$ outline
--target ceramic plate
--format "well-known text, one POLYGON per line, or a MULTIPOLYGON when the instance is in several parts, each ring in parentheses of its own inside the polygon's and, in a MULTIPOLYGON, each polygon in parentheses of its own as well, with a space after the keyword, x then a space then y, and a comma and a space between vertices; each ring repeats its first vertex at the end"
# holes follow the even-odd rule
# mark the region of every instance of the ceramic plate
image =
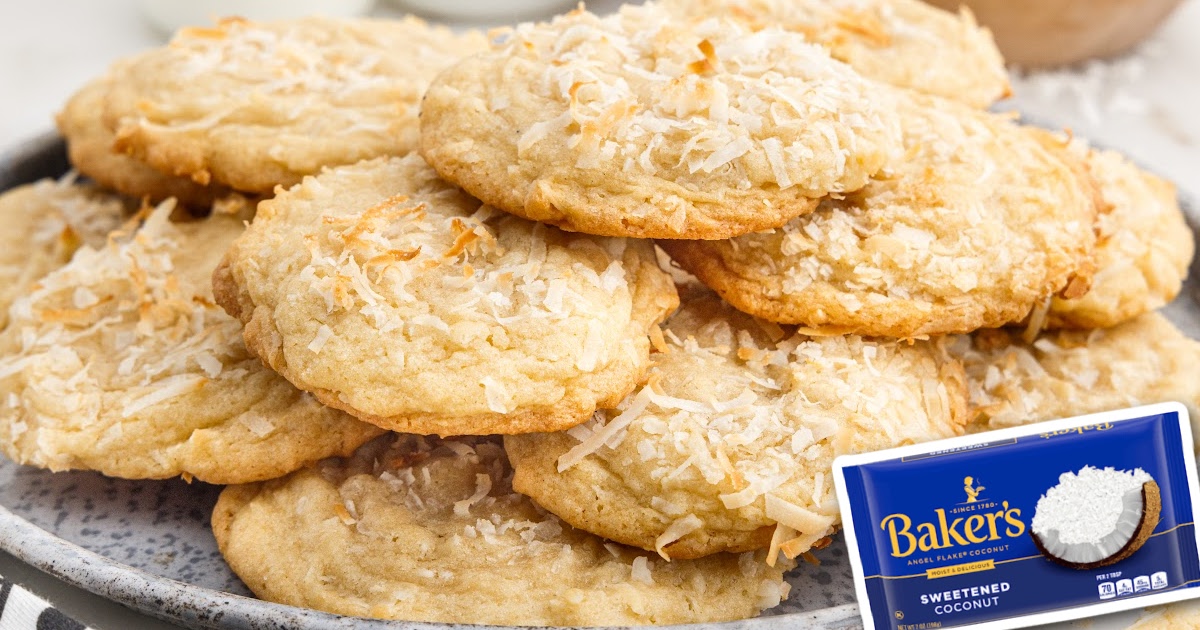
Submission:
MULTIPOLYGON (((348 628, 401 628, 448 630, 453 625, 369 620, 345 617, 258 601, 222 561, 209 527, 209 517, 221 488, 197 482, 189 485, 178 479, 166 481, 125 481, 86 472, 53 473, 16 465, 0 454, 0 549, 69 583, 148 614, 190 628, 246 629, 251 628, 339 629, 348 628)), ((817 554, 822 564, 801 566, 789 578, 794 592, 790 600, 761 618, 736 623, 699 625, 693 627, 754 630, 780 630, 799 626, 832 629, 858 627, 859 620, 845 547, 840 541, 817 554)), ((0 190, 43 177, 61 175, 69 168, 61 140, 48 135, 0 159, 0 190)))

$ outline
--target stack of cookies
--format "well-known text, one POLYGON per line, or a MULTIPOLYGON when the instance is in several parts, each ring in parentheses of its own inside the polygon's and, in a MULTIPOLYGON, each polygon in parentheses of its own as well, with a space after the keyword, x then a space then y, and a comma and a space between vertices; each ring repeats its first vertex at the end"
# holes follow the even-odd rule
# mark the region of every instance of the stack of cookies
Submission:
POLYGON ((8 314, 0 342, 0 445, 15 461, 52 470, 89 469, 134 480, 184 476, 224 485, 212 529, 229 565, 260 598, 347 615, 413 620, 532 625, 681 623, 749 618, 789 596, 784 574, 840 528, 831 470, 834 457, 1140 402, 1200 401, 1200 348, 1154 311, 1179 293, 1194 247, 1172 186, 1112 154, 982 109, 1008 93, 1002 61, 985 29, 912 0, 664 0, 599 17, 584 10, 490 34, 455 34, 415 21, 300 20, 265 24, 236 20, 179 32, 169 45, 120 62, 74 97, 58 119, 76 169, 92 183, 42 182, 0 196, 0 212, 25 231, 12 239, 8 314))

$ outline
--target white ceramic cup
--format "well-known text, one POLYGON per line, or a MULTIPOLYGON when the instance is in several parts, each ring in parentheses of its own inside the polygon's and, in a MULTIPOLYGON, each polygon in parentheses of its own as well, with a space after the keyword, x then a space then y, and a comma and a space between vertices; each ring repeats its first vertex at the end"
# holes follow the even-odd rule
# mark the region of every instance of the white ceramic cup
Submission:
POLYGON ((314 14, 336 17, 352 17, 365 14, 374 5, 374 0, 139 0, 138 5, 147 19, 164 33, 172 33, 184 26, 207 26, 213 24, 216 17, 238 16, 254 20, 269 20, 293 18, 314 14))
POLYGON ((396 5, 403 9, 431 17, 448 19, 458 21, 503 23, 514 23, 521 20, 548 17, 558 12, 572 8, 577 5, 579 0, 390 0, 396 5))

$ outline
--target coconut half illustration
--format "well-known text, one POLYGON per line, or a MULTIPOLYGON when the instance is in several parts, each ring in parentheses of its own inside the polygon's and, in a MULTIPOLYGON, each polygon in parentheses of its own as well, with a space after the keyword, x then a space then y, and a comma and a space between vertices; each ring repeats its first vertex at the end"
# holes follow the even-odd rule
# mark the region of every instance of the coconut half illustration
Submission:
POLYGON ((1130 471, 1086 466, 1078 472, 1066 472, 1059 477, 1059 483, 1047 490, 1037 503, 1030 534, 1039 551, 1050 560, 1067 567, 1084 570, 1111 565, 1131 556, 1147 541, 1159 522, 1161 507, 1159 487, 1150 474, 1139 468, 1130 471))

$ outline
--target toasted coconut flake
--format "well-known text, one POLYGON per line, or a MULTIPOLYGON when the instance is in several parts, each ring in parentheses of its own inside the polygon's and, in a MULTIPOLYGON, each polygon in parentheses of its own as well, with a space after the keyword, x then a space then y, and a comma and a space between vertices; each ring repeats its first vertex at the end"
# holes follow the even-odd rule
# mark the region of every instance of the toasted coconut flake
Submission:
POLYGON ((1052 297, 1047 297, 1039 304, 1034 308, 1029 317, 1028 324, 1023 334, 1023 338, 1026 342, 1030 342, 1034 341, 1045 327, 1048 320, 1048 315, 1052 302, 1052 297))
POLYGON ((713 411, 713 405, 709 403, 698 401, 678 398, 656 393, 651 390, 649 396, 651 402, 660 408, 669 410, 674 409, 696 413, 708 413, 713 411))
POLYGON ((592 435, 593 431, 586 426, 581 424, 582 425, 577 425, 566 430, 566 433, 577 441, 582 442, 592 435))
POLYGON ((757 401, 758 397, 753 390, 747 388, 735 398, 725 402, 717 401, 712 403, 712 409, 718 413, 730 411, 738 409, 752 405, 757 401))
POLYGON ((784 586, 786 582, 770 580, 765 580, 760 583, 759 594, 759 606, 766 609, 779 605, 784 598, 786 592, 784 586))
POLYGON ((715 151, 705 160, 696 167, 692 172, 700 171, 705 172, 711 172, 726 165, 745 154, 753 149, 752 141, 745 137, 741 137, 732 142, 723 146, 715 151))
POLYGON ((156 384, 156 388, 150 393, 129 402, 122 410, 122 417, 128 418, 148 408, 177 397, 197 390, 205 384, 208 379, 202 376, 186 374, 181 374, 166 378, 156 384))
MULTIPOLYGON (((745 488, 737 492, 719 495, 720 499, 727 509, 736 509, 747 506, 753 503, 760 497, 774 490, 787 481, 788 473, 776 473, 760 469, 749 477, 749 482, 745 488)), ((783 453, 778 449, 768 449, 770 457, 779 457, 783 453)))
POLYGON ((782 144, 778 139, 773 137, 764 139, 761 143, 766 154, 769 163, 776 181, 781 190, 784 190, 791 187, 793 183, 787 171, 782 144))
POLYGON ((357 519, 354 518, 344 504, 338 503, 333 506, 334 512, 337 517, 344 525, 349 526, 353 525, 357 523, 357 519))
POLYGON ((667 344, 660 326, 656 325, 650 328, 650 339, 653 349, 657 352, 662 353, 666 353, 670 351, 670 348, 667 344))
POLYGON ((659 536, 655 539, 655 549, 664 560, 671 561, 670 557, 666 552, 664 548, 681 539, 685 536, 704 527, 704 522, 693 513, 673 521, 669 527, 659 536))
POLYGON ((573 121, 572 112, 568 110, 555 118, 533 124, 522 134, 517 144, 518 157, 524 156, 533 146, 551 134, 568 127, 573 121))
POLYGON ((818 542, 826 537, 826 533, 819 533, 815 534, 802 534, 791 539, 780 545, 780 550, 790 559, 794 559, 803 553, 813 548, 818 542))
POLYGON ((492 482, 490 475, 480 473, 476 475, 476 488, 474 493, 469 498, 455 502, 453 510, 455 515, 461 517, 469 516, 470 507, 482 500, 491 492, 492 482))
POLYGON ((246 414, 241 417, 241 423, 246 426, 251 433, 260 438, 266 437, 275 431, 278 427, 270 420, 260 415, 252 414, 246 414))
POLYGON ((612 438, 621 432, 632 422, 639 417, 650 403, 650 390, 644 388, 632 401, 624 411, 597 430, 591 436, 562 455, 558 461, 558 473, 569 469, 603 446, 612 438))
POLYGON ((769 493, 765 498, 765 512, 767 517, 784 524, 795 530, 808 533, 819 532, 823 536, 825 531, 835 523, 835 517, 815 513, 769 493))
POLYGON ((723 444, 718 444, 716 453, 718 462, 722 470, 735 489, 744 489, 747 485, 744 476, 733 465, 729 459, 723 444))
POLYGON ((649 560, 644 556, 639 556, 633 560, 632 566, 631 578, 635 581, 647 584, 655 584, 651 573, 649 560))
POLYGON ((766 561, 768 565, 774 567, 777 561, 779 553, 784 542, 794 538, 796 533, 793 529, 782 524, 777 524, 773 532, 771 540, 769 544, 766 561))
POLYGON ((586 373, 595 370, 603 356, 604 348, 604 323, 591 319, 588 323, 587 334, 583 348, 575 366, 586 373))
POLYGON ((100 303, 100 298, 87 287, 81 286, 76 288, 73 294, 73 303, 76 309, 86 309, 100 303))
POLYGON ((508 392, 502 384, 492 376, 486 376, 480 381, 484 387, 485 397, 489 410, 498 413, 505 414, 509 412, 509 406, 511 398, 508 392))
POLYGON ((327 325, 322 324, 311 342, 307 346, 308 350, 314 353, 319 354, 324 346, 333 335, 333 331, 327 325))
POLYGON ((204 371, 206 376, 211 379, 216 378, 220 375, 224 368, 223 364, 218 358, 207 352, 200 352, 195 356, 195 360, 198 366, 204 371))

